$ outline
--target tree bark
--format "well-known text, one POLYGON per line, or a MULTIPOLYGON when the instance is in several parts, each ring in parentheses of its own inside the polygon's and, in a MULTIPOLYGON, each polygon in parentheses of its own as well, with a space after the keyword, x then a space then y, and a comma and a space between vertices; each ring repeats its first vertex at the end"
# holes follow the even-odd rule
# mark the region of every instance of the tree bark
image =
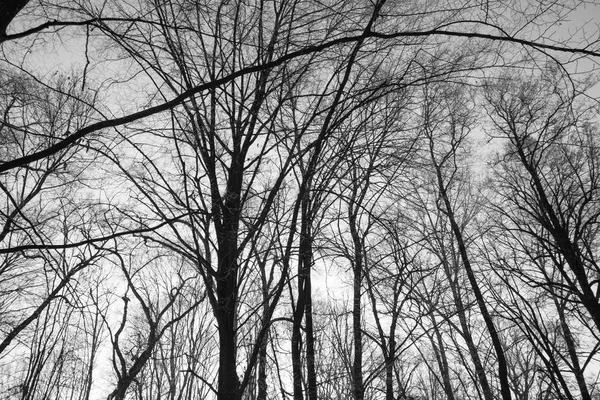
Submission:
POLYGON ((232 161, 227 188, 220 207, 217 204, 217 213, 222 218, 220 222, 215 218, 219 246, 218 251, 218 266, 216 283, 217 303, 215 314, 218 323, 219 343, 219 352, 218 400, 239 400, 241 396, 239 379, 237 373, 237 362, 236 355, 237 345, 235 333, 237 324, 238 270, 238 232, 240 215, 243 169, 237 153, 232 161))

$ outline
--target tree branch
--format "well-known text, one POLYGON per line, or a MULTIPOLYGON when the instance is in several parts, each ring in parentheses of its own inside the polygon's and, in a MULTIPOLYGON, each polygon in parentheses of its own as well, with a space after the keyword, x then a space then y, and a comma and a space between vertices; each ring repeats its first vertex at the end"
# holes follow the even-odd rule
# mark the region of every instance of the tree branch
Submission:
POLYGON ((572 48, 553 45, 549 45, 503 35, 483 34, 479 33, 450 31, 437 28, 431 30, 421 31, 386 33, 374 32, 366 30, 360 35, 350 36, 336 39, 323 43, 307 47, 287 54, 270 62, 250 66, 239 70, 227 76, 208 82, 185 91, 171 100, 147 109, 118 118, 102 121, 83 128, 51 146, 43 150, 0 164, 0 173, 37 161, 63 150, 89 134, 104 129, 120 126, 173 108, 193 96, 208 90, 216 88, 243 76, 279 66, 293 59, 323 51, 329 48, 345 44, 363 41, 368 38, 387 39, 394 39, 406 37, 448 36, 508 42, 530 47, 539 50, 546 50, 600 57, 600 51, 596 51, 585 48, 572 48))

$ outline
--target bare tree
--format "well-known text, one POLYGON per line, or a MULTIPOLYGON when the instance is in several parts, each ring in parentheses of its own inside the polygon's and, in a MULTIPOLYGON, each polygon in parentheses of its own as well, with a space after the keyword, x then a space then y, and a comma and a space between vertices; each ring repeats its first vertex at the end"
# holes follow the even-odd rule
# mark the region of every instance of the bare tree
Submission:
POLYGON ((597 38, 576 36, 564 41, 556 27, 583 3, 427 2, 348 1, 339 3, 249 0, 169 1, 144 0, 136 3, 102 2, 8 1, 0 12, 0 193, 0 356, 8 360, 28 352, 19 375, 21 397, 90 397, 106 346, 111 346, 115 388, 109 397, 215 397, 221 400, 281 397, 349 396, 333 382, 351 384, 353 398, 431 396, 493 398, 498 381, 503 400, 537 391, 540 396, 594 397, 590 374, 598 349, 581 342, 600 336, 596 255, 597 202, 595 116, 574 103, 572 94, 583 89, 567 72, 574 57, 598 58, 597 38), (539 69, 547 77, 508 86, 505 76, 486 86, 484 95, 494 132, 507 142, 498 182, 509 209, 473 209, 482 199, 470 187, 460 157, 482 97, 474 90, 469 101, 465 87, 479 87, 483 78, 509 66, 539 69), (313 299, 315 271, 333 259, 351 266, 351 307, 340 309, 313 299), (496 231, 477 230, 471 217, 480 212, 497 217, 496 231), (543 294, 543 309, 556 319, 545 325, 526 302, 543 294), (45 62, 49 47, 73 56, 70 62, 45 62), (530 298, 518 294, 526 285, 537 285, 530 298), (415 221, 426 215, 426 230, 417 232, 415 221), (483 267, 499 268, 496 275, 481 273, 483 267), (79 345, 70 340, 76 332, 82 335, 79 345), (513 238, 522 249, 506 248, 513 238), (432 197, 417 205, 424 191, 432 197))
POLYGON ((572 95, 565 83, 550 67, 541 78, 508 87, 504 77, 488 91, 487 98, 494 127, 494 132, 507 140, 506 156, 503 165, 505 171, 503 184, 510 204, 516 207, 514 214, 507 220, 523 233, 533 238, 558 270, 564 284, 588 311, 596 327, 600 330, 600 306, 597 300, 597 291, 593 288, 598 269, 592 243, 595 237, 598 212, 597 196, 598 190, 596 128, 578 115, 579 111, 574 107, 572 95), (558 255, 564 259, 565 263, 561 263, 558 255))

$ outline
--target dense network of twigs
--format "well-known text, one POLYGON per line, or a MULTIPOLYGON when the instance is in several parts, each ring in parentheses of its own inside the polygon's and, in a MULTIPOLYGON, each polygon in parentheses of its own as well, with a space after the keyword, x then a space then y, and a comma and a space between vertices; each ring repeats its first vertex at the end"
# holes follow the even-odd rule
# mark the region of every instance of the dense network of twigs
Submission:
POLYGON ((600 30, 591 18, 600 6, 588 1, 457 1, 173 0, 103 1, 9 0, 0 5, 0 399, 190 399, 249 400, 286 399, 423 400, 600 399, 600 138, 597 67, 600 57, 600 30))

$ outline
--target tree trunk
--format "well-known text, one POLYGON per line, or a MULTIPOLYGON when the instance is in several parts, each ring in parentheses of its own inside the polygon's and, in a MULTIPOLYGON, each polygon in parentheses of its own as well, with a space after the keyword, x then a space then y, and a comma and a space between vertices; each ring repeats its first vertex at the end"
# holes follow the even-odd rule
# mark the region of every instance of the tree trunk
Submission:
POLYGON ((436 338, 438 345, 436 346, 432 338, 431 338, 439 369, 442 376, 442 380, 445 392, 448 400, 454 400, 454 393, 450 377, 450 373, 447 359, 446 354, 446 350, 443 341, 443 339, 435 318, 432 313, 431 318, 433 324, 433 328, 436 338))
MULTIPOLYGON (((361 295, 363 264, 361 239, 358 234, 356 216, 353 209, 354 205, 350 203, 349 222, 350 230, 353 242, 354 252, 352 263, 353 269, 353 311, 352 309, 353 332, 354 358, 352 368, 353 396, 355 400, 364 400, 364 386, 362 370, 362 366, 363 362, 362 357, 363 350, 362 345, 362 331, 361 320, 362 318, 361 295)), ((352 198, 354 199, 356 192, 354 192, 352 198)))
POLYGON ((237 372, 237 345, 235 333, 237 324, 238 270, 238 233, 240 213, 240 195, 242 187, 242 179, 243 173, 242 164, 239 160, 233 159, 226 191, 222 201, 222 206, 218 210, 221 217, 221 223, 215 218, 216 229, 219 244, 218 253, 218 267, 216 283, 217 299, 217 306, 215 310, 215 315, 218 324, 219 340, 219 352, 218 400, 237 400, 241 398, 240 384, 237 372))
MULTIPOLYGON (((511 139, 516 147, 522 164, 528 172, 532 180, 532 185, 539 199, 539 203, 541 214, 538 219, 540 223, 552 236, 558 249, 565 259, 576 279, 581 289, 576 291, 576 293, 584 306, 590 314, 599 332, 600 332, 600 304, 597 299, 592 288, 586 273, 586 269, 581 256, 581 252, 577 244, 572 242, 569 236, 569 231, 563 224, 561 219, 554 209, 549 200, 537 170, 528 160, 523 148, 524 144, 518 137, 515 131, 511 139)), ((566 275, 562 267, 559 266, 563 275, 566 275)))
MULTIPOLYGON (((446 209, 441 211, 447 215, 453 233, 457 242, 459 251, 469 282, 492 342, 496 354, 498 365, 498 373, 500 384, 501 396, 503 400, 511 400, 511 393, 508 378, 507 364, 503 348, 497 331, 490 314, 471 265, 461 230, 456 220, 450 200, 449 200, 446 187, 443 181, 441 167, 436 163, 435 168, 441 197, 446 209)), ((435 162, 432 146, 431 151, 432 160, 435 162)))
POLYGON ((579 362, 574 340, 569 326, 566 320, 565 316, 564 303, 560 304, 556 296, 553 296, 554 301, 557 308, 562 331, 572 365, 572 370, 577 382, 582 400, 592 400, 586 384, 584 374, 579 362))
POLYGON ((306 343, 308 396, 310 400, 316 400, 317 396, 314 345, 314 334, 312 312, 311 274, 312 256, 312 237, 311 226, 309 190, 307 186, 304 196, 301 200, 301 225, 298 266, 298 294, 294 316, 292 338, 292 353, 293 375, 294 400, 303 400, 303 390, 302 383, 303 379, 302 366, 302 337, 301 330, 303 317, 306 316, 306 343))
MULTIPOLYGON (((483 365, 479 356, 477 348, 472 337, 470 329, 468 325, 467 318, 458 283, 452 276, 448 263, 445 259, 443 262, 446 275, 451 287, 451 291, 457 308, 457 312, 462 330, 462 335, 467 345, 471 358, 473 362, 476 374, 485 400, 493 400, 493 396, 483 365)), ((456 264, 454 272, 457 276, 458 270, 458 264, 456 264)))
POLYGON ((223 323, 219 325, 219 343, 220 347, 219 358, 218 395, 217 400, 238 400, 239 381, 236 370, 236 359, 235 338, 234 331, 231 324, 223 323))
MULTIPOLYGON (((269 338, 268 333, 263 336, 259 345, 258 364, 258 376, 257 383, 258 389, 257 400, 267 400, 267 375, 266 371, 267 363, 267 346, 269 338)), ((263 295, 263 316, 262 321, 263 325, 268 324, 269 315, 268 298, 268 290, 265 284, 263 295)))
POLYGON ((386 396, 386 400, 394 400, 394 379, 393 372, 395 353, 395 349, 396 343, 394 338, 390 335, 389 347, 389 351, 385 360, 385 374, 386 396))
POLYGON ((305 286, 307 292, 305 312, 306 322, 306 344, 307 372, 308 394, 308 400, 318 400, 316 367, 315 350, 315 342, 313 322, 312 297, 311 282, 311 273, 309 267, 307 279, 305 286))

